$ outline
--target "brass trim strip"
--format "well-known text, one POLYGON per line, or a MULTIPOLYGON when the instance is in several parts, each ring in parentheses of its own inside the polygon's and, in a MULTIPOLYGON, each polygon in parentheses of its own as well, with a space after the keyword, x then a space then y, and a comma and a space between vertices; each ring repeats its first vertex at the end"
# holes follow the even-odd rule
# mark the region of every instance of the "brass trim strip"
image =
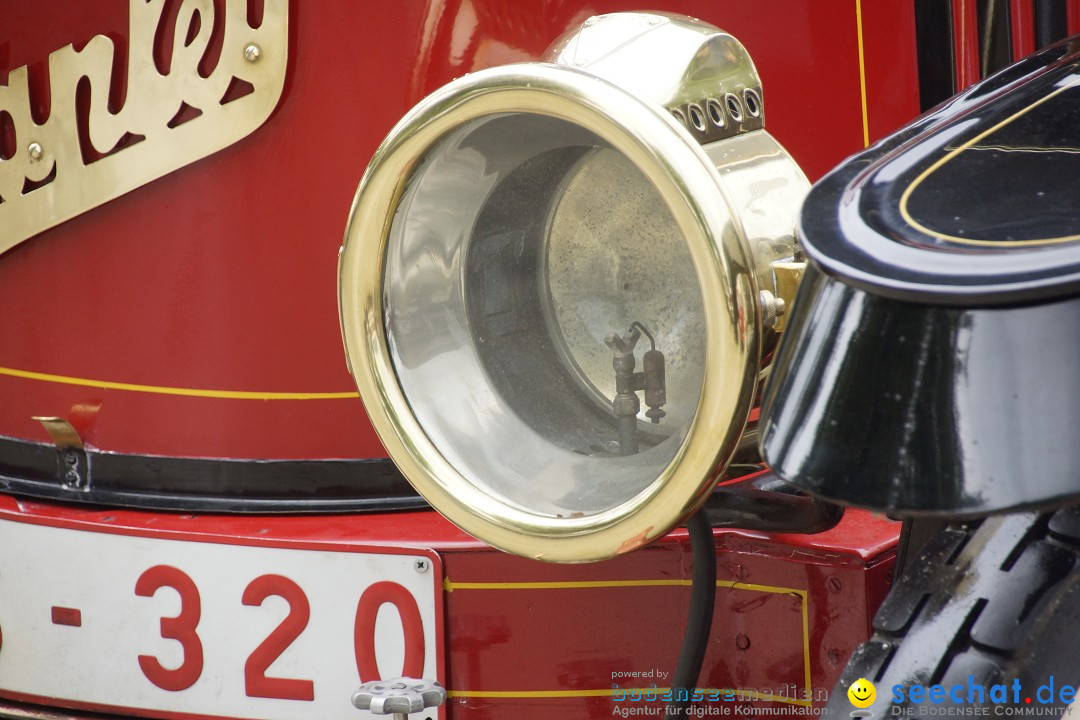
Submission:
MULTIPOLYGON (((492 699, 496 698, 511 699, 546 698, 611 697, 615 694, 615 689, 588 689, 582 690, 491 691, 448 690, 448 698, 492 699)), ((708 695, 714 691, 723 694, 732 693, 741 700, 748 699, 755 699, 759 701, 776 702, 805 707, 812 707, 812 701, 766 694, 753 690, 730 688, 708 688, 700 687, 694 689, 708 695)), ((651 686, 646 688, 620 688, 620 692, 647 691, 664 694, 672 688, 651 686)))
POLYGON ((861 0, 855 0, 859 70, 862 123, 864 147, 869 147, 868 108, 863 30, 861 0))
POLYGON ((1051 238, 1027 240, 989 240, 958 237, 930 229, 915 219, 908 210, 908 203, 915 189, 931 175, 964 151, 971 148, 982 140, 1065 91, 1076 86, 1080 82, 1080 78, 1073 78, 1070 82, 1056 89, 949 152, 917 176, 902 194, 899 205, 900 214, 909 225, 923 233, 942 240, 966 245, 998 248, 1058 244, 1071 241, 1080 240, 1080 234, 1051 238))
POLYGON ((1003 152, 1026 153, 1053 153, 1080 154, 1080 147, 1067 147, 1065 146, 1057 147, 1012 146, 987 144, 988 145, 976 145, 968 147, 967 150, 977 151, 982 150, 990 150, 1003 152))
MULTIPOLYGON (((665 587, 690 586, 693 582, 689 579, 647 580, 570 581, 530 582, 456 582, 444 577, 443 586, 445 591, 450 592, 457 590, 493 590, 580 589, 629 587, 665 587)), ((793 594, 805 599, 807 591, 800 589, 718 580, 715 586, 733 589, 741 589, 781 594, 793 594)))
POLYGON ((812 698, 811 658, 810 653, 809 624, 808 611, 808 599, 805 591, 801 591, 801 612, 802 618, 803 640, 804 680, 807 694, 812 698))
MULTIPOLYGON (((443 585, 444 591, 450 593, 456 590, 525 590, 647 587, 668 587, 691 586, 691 579, 578 581, 524 582, 455 582, 444 576, 443 585)), ((811 669, 808 606, 808 590, 723 580, 716 580, 717 588, 739 589, 796 596, 800 599, 801 609, 805 691, 804 696, 813 696, 811 669)), ((613 695, 613 690, 594 690, 546 691, 487 691, 449 690, 450 698, 530 698, 555 697, 596 697, 613 695)), ((812 701, 771 697, 771 701, 810 706, 812 701)), ((734 692, 748 694, 753 692, 735 688, 734 692)), ((661 693, 667 688, 658 688, 661 693)), ((724 693, 728 689, 719 689, 724 693)))
MULTIPOLYGON (((547 690, 527 691, 523 690, 517 691, 493 691, 449 690, 447 694, 449 698, 544 698, 575 697, 598 697, 613 696, 615 690, 605 689, 588 690, 547 690)), ((662 690, 657 688, 658 693, 662 690)))
POLYGON ((360 397, 357 392, 278 392, 217 390, 147 385, 80 378, 0 367, 0 376, 5 376, 38 381, 103 389, 166 395, 221 399, 254 400, 313 400, 352 399, 360 397))

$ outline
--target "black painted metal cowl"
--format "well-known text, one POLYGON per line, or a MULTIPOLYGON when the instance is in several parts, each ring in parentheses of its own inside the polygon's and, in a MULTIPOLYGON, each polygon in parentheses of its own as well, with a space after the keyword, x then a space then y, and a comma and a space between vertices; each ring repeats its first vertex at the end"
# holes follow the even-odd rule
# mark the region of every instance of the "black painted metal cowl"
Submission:
POLYGON ((904 515, 976 515, 1080 497, 1080 43, 1076 38, 1048 49, 992 77, 837 168, 811 191, 803 210, 799 233, 810 262, 766 391, 761 428, 762 453, 778 475, 792 484, 827 498, 904 515))

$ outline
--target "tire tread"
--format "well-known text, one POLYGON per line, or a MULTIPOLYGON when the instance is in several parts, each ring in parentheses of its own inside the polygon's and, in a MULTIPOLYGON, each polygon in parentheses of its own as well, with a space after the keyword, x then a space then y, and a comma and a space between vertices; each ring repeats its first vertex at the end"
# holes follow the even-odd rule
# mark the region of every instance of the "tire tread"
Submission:
MULTIPOLYGON (((881 686, 873 710, 878 718, 891 713, 893 685, 967 684, 970 675, 974 683, 988 686, 1020 679, 1024 687, 1037 686, 1052 674, 1059 685, 1080 683, 1080 644, 1060 640, 1080 631, 1080 508, 1067 508, 1042 515, 1030 512, 991 517, 979 523, 953 523, 932 538, 894 586, 873 620, 873 637, 854 652, 830 699, 830 713, 851 711, 846 694, 847 687, 862 676, 881 686)), ((907 698, 903 707, 914 707, 907 698)))

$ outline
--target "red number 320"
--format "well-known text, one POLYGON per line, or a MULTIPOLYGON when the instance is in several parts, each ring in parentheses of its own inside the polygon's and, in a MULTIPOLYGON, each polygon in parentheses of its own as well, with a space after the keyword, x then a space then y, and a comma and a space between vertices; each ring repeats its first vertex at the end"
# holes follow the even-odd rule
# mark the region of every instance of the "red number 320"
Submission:
MULTIPOLYGON (((310 618, 310 605, 304 592, 295 582, 281 575, 262 575, 248 584, 240 601, 246 606, 260 606, 268 597, 277 596, 285 600, 289 607, 288 615, 251 653, 244 667, 245 688, 247 696, 307 701, 314 700, 314 681, 306 679, 267 677, 265 672, 305 629, 310 618)), ((160 618, 160 636, 180 643, 183 659, 177 668, 167 668, 153 655, 138 655, 138 663, 145 677, 157 687, 170 691, 180 691, 192 687, 203 671, 203 646, 197 630, 201 617, 201 599, 197 586, 187 574, 173 566, 157 565, 143 572, 136 582, 135 595, 152 598, 161 588, 169 588, 179 595, 181 606, 178 616, 160 618)), ((382 604, 394 604, 400 617, 405 644, 403 675, 422 677, 424 669, 424 635, 419 609, 413 596, 403 587, 395 583, 385 581, 374 584, 363 593, 358 603, 353 638, 358 674, 363 681, 380 680, 375 657, 375 619, 382 604)))

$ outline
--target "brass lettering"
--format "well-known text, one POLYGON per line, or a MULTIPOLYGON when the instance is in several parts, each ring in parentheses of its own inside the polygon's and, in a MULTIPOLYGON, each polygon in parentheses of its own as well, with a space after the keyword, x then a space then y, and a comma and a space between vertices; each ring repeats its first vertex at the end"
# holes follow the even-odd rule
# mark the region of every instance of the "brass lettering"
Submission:
POLYGON ((27 68, 21 67, 10 71, 7 85, 0 85, 0 110, 11 117, 16 143, 15 156, 0 163, 0 254, 41 231, 232 144, 261 126, 280 99, 287 62, 288 0, 265 0, 262 23, 256 30, 247 23, 247 0, 225 0, 220 56, 207 77, 201 77, 198 66, 214 38, 215 8, 213 0, 183 0, 178 9, 167 75, 159 72, 154 62, 155 38, 165 18, 166 0, 129 0, 129 26, 126 97, 121 108, 111 113, 108 105, 115 48, 108 36, 96 35, 80 51, 69 45, 52 52, 49 57, 51 112, 45 124, 37 125, 31 115, 27 68), (102 157, 84 163, 84 148, 80 144, 76 90, 85 77, 91 97, 85 120, 91 146, 102 157), (237 81, 251 85, 253 92, 224 103, 229 87, 237 81), (200 112, 197 117, 171 128, 169 123, 185 105, 200 112), (140 141, 113 151, 122 138, 139 135, 140 141))

